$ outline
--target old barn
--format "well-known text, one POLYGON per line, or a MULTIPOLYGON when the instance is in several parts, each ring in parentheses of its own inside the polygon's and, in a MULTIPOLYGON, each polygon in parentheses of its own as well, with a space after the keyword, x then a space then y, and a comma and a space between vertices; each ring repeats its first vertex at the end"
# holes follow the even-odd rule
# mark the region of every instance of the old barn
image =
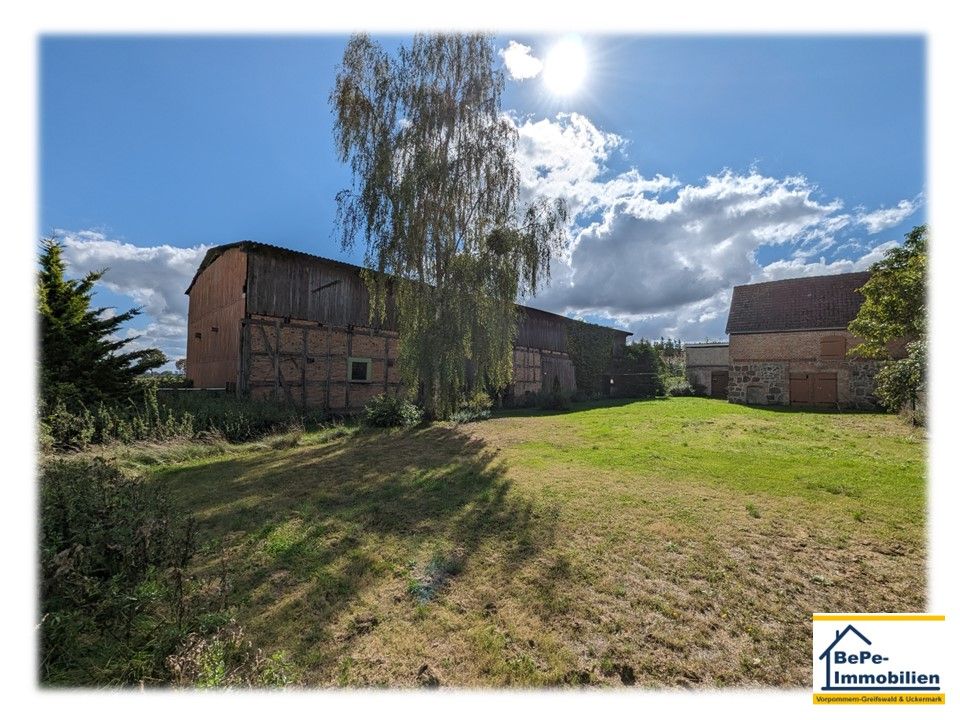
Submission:
MULTIPOLYGON (((398 335, 389 313, 385 323, 376 326, 370 322, 368 293, 358 266, 265 244, 246 241, 210 248, 187 290, 189 301, 186 373, 195 388, 224 388, 254 399, 283 401, 304 407, 321 407, 333 412, 354 412, 376 394, 396 392, 401 383, 396 364, 398 335)), ((629 332, 592 325, 520 305, 521 320, 514 350, 513 385, 507 390, 508 399, 552 389, 557 383, 565 393, 573 393, 580 386, 605 387, 602 376, 609 368, 574 364, 583 347, 571 353, 569 335, 584 336, 579 328, 590 328, 588 336, 612 357, 626 342, 629 332)))
MULTIPOLYGON (((848 329, 865 299, 859 290, 870 278, 869 271, 821 276, 815 276, 735 286, 727 325, 730 367, 728 393, 730 402, 764 405, 814 405, 870 409, 876 406, 874 379, 880 365, 879 361, 850 355, 850 350, 861 342, 848 329)), ((903 357, 903 343, 891 343, 889 349, 893 357, 903 357)))

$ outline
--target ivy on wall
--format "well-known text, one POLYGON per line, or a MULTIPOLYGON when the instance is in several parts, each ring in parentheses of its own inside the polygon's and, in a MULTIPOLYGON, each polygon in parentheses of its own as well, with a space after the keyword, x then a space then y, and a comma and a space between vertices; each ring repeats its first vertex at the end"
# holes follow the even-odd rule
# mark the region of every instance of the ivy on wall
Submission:
POLYGON ((607 328, 578 321, 567 322, 567 352, 574 366, 577 388, 580 395, 591 397, 603 395, 603 379, 613 357, 615 345, 613 336, 607 328))

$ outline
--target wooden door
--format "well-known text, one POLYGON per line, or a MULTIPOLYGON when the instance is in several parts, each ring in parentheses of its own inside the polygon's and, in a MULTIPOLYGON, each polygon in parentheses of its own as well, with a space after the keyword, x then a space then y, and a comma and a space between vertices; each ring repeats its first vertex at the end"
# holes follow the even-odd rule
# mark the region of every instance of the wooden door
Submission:
POLYGON ((814 379, 813 387, 814 403, 819 404, 835 404, 837 401, 837 375, 834 373, 817 373, 814 379))
POLYGON ((711 375, 711 397, 718 398, 727 398, 728 392, 728 381, 729 375, 728 371, 713 371, 711 375))
POLYGON ((790 373, 790 404, 811 404, 813 401, 812 375, 804 373, 790 373))

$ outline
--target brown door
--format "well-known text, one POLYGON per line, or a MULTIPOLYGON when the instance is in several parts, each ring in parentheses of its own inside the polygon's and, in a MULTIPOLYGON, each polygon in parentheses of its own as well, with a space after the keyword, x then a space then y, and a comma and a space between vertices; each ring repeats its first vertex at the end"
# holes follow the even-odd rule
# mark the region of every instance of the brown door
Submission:
POLYGON ((819 373, 815 375, 814 384, 814 402, 818 404, 835 404, 837 401, 837 377, 835 373, 819 373))
POLYGON ((728 392, 728 371, 713 371, 711 375, 711 397, 718 398, 727 398, 728 392))
POLYGON ((813 384, 811 375, 802 373, 792 373, 790 376, 790 400, 791 404, 811 404, 813 400, 812 386, 813 384))

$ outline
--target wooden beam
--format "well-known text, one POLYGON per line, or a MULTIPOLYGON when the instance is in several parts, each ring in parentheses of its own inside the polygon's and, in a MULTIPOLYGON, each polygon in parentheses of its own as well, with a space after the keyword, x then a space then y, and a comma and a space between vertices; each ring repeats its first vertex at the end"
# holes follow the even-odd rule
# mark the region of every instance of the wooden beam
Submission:
POLYGON ((306 395, 306 368, 308 363, 307 342, 307 328, 303 326, 302 333, 302 347, 301 370, 301 407, 305 409, 307 400, 306 395))

